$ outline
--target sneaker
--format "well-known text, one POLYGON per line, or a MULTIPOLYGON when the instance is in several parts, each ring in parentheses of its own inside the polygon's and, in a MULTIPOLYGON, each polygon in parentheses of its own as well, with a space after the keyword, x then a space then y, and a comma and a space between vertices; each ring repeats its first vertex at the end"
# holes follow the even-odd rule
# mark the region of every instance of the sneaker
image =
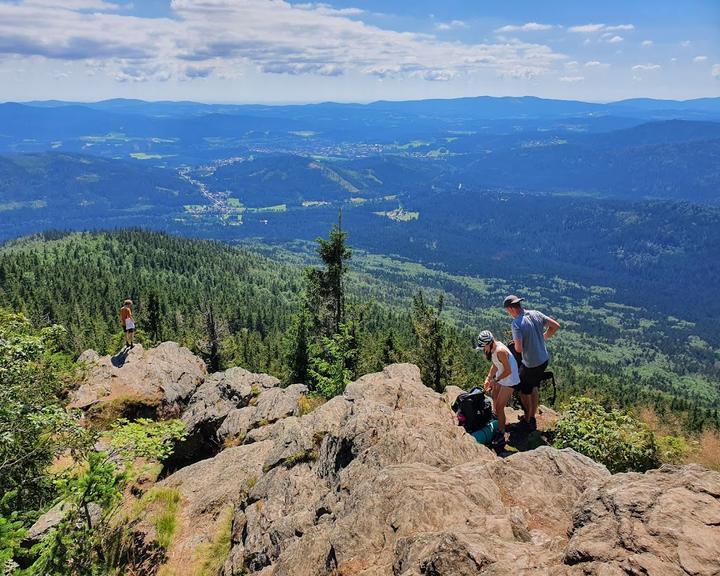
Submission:
POLYGON ((528 431, 530 427, 530 424, 525 419, 521 417, 518 421, 516 425, 516 428, 521 431, 528 431))
POLYGON ((534 417, 532 418, 531 418, 528 424, 528 429, 531 431, 536 431, 537 429, 537 425, 536 418, 534 417))
POLYGON ((498 452, 502 451, 505 447, 506 443, 505 436, 505 432, 497 432, 494 436, 491 442, 491 448, 498 452))

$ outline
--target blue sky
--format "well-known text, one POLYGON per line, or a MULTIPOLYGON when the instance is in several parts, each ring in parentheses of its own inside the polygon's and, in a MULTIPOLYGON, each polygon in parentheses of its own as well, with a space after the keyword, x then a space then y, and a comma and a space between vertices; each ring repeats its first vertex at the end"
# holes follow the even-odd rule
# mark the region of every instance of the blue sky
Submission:
POLYGON ((333 0, 323 3, 283 0, 0 0, 0 100, 62 99, 88 101, 116 97, 156 99, 189 99, 212 102, 300 102, 438 98, 484 95, 524 95, 604 101, 633 97, 688 98, 720 95, 720 0, 609 0, 590 2, 571 0, 413 0, 333 0))

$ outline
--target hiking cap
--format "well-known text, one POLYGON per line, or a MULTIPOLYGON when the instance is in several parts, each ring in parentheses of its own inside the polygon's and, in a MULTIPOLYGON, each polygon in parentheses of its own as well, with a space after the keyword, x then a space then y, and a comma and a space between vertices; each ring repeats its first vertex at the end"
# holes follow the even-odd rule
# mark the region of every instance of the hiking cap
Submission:
POLYGON ((515 295, 510 295, 505 298, 503 305, 504 309, 512 305, 518 304, 526 299, 519 297, 515 295))
POLYGON ((491 331, 487 330, 484 330, 478 335, 477 339, 476 350, 481 350, 485 345, 490 343, 494 341, 494 337, 491 331))

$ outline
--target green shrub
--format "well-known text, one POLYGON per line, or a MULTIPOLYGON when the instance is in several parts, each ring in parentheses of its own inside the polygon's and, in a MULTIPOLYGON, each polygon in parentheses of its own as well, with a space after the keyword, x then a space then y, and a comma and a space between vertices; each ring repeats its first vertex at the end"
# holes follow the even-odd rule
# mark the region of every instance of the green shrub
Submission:
POLYGON ((127 419, 119 419, 113 426, 111 434, 111 446, 125 458, 142 457, 154 460, 162 461, 168 458, 172 453, 176 442, 182 441, 187 435, 185 424, 180 420, 155 421, 142 418, 130 423, 127 419))
POLYGON ((12 502, 5 498, 5 507, 20 513, 36 511, 44 507, 55 496, 52 478, 45 471, 56 457, 67 451, 79 448, 91 441, 74 416, 62 409, 62 397, 75 375, 71 359, 62 353, 61 346, 66 334, 63 328, 55 325, 40 329, 34 328, 25 316, 0 308, 0 496, 13 494, 12 502))
POLYGON ((679 436, 666 435, 657 437, 657 440, 660 459, 663 463, 678 464, 684 462, 686 458, 691 451, 691 447, 686 438, 679 436))
POLYGON ((607 410, 596 401, 585 397, 577 397, 572 400, 557 423, 556 427, 555 446, 559 448, 572 448, 604 465, 613 473, 629 471, 643 471, 660 466, 659 450, 653 433, 642 423, 623 412, 616 410, 607 410))

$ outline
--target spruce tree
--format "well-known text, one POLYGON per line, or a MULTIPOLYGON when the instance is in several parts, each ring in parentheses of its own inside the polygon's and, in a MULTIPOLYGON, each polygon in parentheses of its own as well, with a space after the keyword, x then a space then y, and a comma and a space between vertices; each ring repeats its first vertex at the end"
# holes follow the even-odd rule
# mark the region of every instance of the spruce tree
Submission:
POLYGON ((346 261, 352 257, 352 251, 346 245, 347 233, 342 230, 342 220, 340 215, 337 223, 333 226, 328 239, 317 238, 318 246, 317 252, 323 264, 323 269, 311 268, 306 271, 306 278, 308 301, 308 307, 316 327, 322 336, 327 337, 339 333, 341 324, 345 323, 346 309, 344 277, 347 270, 346 261))
POLYGON ((329 397, 342 393, 346 385, 357 376, 359 357, 358 323, 348 317, 345 290, 345 275, 348 269, 346 262, 351 258, 352 252, 346 243, 347 235, 342 229, 341 215, 333 227, 327 239, 319 238, 317 252, 323 264, 322 268, 310 268, 306 270, 306 294, 303 308, 298 314, 306 318, 296 318, 295 324, 298 328, 307 322, 307 338, 302 331, 296 329, 290 355, 290 373, 298 375, 305 373, 310 387, 329 397))
POLYGON ((423 292, 419 291, 413 298, 412 319, 413 330, 417 339, 416 362, 421 371, 423 382, 435 390, 440 392, 444 390, 448 372, 446 357, 447 336, 445 326, 441 317, 445 300, 441 294, 438 298, 435 308, 426 302, 423 292))
POLYGON ((162 339, 161 330, 161 307, 159 298, 156 292, 152 291, 149 295, 147 309, 147 330, 152 340, 159 341, 162 339))
POLYGON ((296 315, 290 330, 289 347, 287 355, 288 369, 289 374, 288 379, 288 383, 304 383, 308 382, 308 376, 310 357, 310 337, 307 312, 304 305, 296 315))

